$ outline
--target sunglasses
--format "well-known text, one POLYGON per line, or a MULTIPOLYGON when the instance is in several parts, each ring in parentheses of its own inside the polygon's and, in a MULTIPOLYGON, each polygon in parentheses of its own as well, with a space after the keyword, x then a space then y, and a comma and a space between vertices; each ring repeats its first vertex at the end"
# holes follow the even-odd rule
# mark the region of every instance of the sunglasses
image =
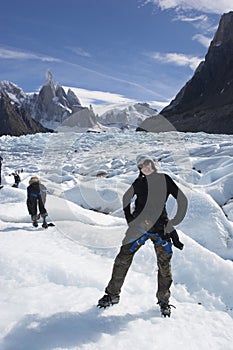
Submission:
POLYGON ((138 168, 141 169, 144 167, 149 165, 152 164, 151 160, 146 160, 142 163, 138 164, 138 168))

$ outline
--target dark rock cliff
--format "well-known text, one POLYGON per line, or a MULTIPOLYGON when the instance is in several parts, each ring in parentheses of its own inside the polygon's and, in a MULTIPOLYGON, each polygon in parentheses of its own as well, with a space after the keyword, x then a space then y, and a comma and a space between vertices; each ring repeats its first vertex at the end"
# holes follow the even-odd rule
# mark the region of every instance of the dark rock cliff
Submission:
MULTIPOLYGON (((204 61, 200 63, 193 76, 180 91, 172 102, 159 113, 169 122, 164 124, 167 130, 175 130, 187 132, 196 132, 203 131, 209 133, 218 133, 233 134, 233 12, 231 11, 221 17, 218 28, 209 48, 204 61)), ((147 119, 147 125, 142 124, 139 128, 152 131, 160 131, 157 124, 157 130, 154 126, 156 118, 151 118, 151 124, 147 119)))
POLYGON ((0 89, 0 136, 5 135, 15 136, 19 136, 29 134, 34 134, 40 132, 46 132, 53 131, 44 127, 38 122, 31 118, 29 112, 15 104, 13 104, 11 100, 5 92, 0 89))

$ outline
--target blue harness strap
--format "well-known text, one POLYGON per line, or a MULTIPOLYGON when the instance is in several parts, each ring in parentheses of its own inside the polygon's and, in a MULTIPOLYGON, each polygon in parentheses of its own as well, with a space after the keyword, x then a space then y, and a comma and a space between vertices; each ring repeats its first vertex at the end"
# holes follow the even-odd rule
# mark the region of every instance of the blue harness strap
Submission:
POLYGON ((38 197, 42 194, 38 193, 38 194, 33 193, 29 193, 30 195, 30 196, 38 198, 36 197, 38 197))
POLYGON ((33 193, 28 190, 28 194, 34 197, 37 197, 41 196, 42 192, 46 192, 46 190, 42 190, 41 192, 37 193, 33 193))
POLYGON ((143 234, 141 237, 134 241, 133 242, 132 246, 130 247, 130 251, 133 253, 136 249, 139 246, 144 245, 147 239, 151 237, 156 237, 157 239, 157 240, 152 242, 155 244, 161 244, 165 249, 170 256, 172 253, 172 243, 162 239, 157 233, 148 232, 140 227, 137 229, 143 234))

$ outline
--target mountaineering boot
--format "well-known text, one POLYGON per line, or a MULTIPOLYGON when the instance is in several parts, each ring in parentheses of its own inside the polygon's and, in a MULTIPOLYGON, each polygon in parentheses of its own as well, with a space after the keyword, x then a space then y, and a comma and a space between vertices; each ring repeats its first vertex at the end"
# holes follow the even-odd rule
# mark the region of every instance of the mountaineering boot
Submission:
POLYGON ((164 302, 158 302, 158 303, 160 307, 161 315, 164 317, 170 317, 171 313, 171 307, 175 307, 174 308, 176 307, 174 306, 164 302))
POLYGON ((115 304, 119 303, 120 297, 119 295, 106 294, 100 299, 99 299, 97 307, 101 308, 105 308, 115 304))
POLYGON ((34 227, 38 227, 38 221, 37 220, 33 220, 33 225, 34 227))
POLYGON ((31 218, 33 222, 33 226, 36 227, 38 227, 37 215, 32 215, 31 218))
POLYGON ((44 218, 42 226, 44 228, 48 228, 48 224, 45 218, 44 218))
POLYGON ((42 219, 43 217, 43 222, 42 227, 44 228, 48 228, 48 224, 46 220, 47 214, 46 212, 45 214, 41 214, 42 219))

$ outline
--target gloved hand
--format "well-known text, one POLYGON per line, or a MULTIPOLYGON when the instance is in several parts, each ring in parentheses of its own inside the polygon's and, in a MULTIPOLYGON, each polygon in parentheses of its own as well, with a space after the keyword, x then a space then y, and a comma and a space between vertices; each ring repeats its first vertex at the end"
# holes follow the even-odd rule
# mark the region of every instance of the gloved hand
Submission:
POLYGON ((169 233, 171 240, 172 238, 173 245, 177 248, 181 250, 183 249, 184 245, 181 241, 180 243, 179 237, 176 230, 172 230, 174 231, 170 232, 170 235, 169 233))

